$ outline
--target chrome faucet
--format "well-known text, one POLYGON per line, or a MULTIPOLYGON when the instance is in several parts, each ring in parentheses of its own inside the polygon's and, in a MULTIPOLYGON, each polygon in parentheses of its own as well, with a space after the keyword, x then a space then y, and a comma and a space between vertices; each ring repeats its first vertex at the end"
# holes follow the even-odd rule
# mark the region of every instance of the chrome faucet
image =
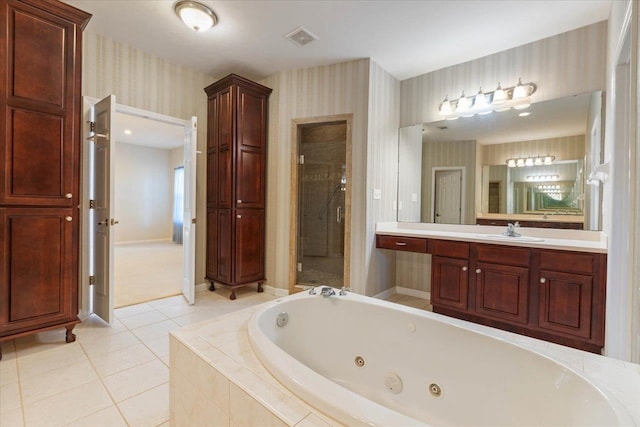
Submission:
MULTIPOLYGON (((512 223, 508 223, 507 226, 507 231, 502 234, 509 237, 520 237, 521 235, 515 231, 516 225, 515 225, 512 223)), ((518 225, 519 225, 519 223, 515 223, 518 225)))
POLYGON ((321 288, 321 295, 326 298, 330 296, 335 295, 335 290, 331 287, 326 286, 321 288))
POLYGON ((347 291, 351 291, 351 288, 349 287, 343 286, 340 291, 339 294, 340 296, 344 296, 347 295, 347 291))

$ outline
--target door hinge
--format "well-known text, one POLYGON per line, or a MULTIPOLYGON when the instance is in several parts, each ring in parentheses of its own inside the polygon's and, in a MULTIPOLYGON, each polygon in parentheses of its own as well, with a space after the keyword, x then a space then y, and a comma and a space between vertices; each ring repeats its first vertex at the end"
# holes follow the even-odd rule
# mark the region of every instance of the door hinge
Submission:
POLYGON ((302 263, 297 263, 297 270, 298 272, 302 272, 303 271, 303 267, 302 263))
POLYGON ((192 224, 196 224, 196 218, 192 218, 191 222, 192 224))
POLYGON ((89 278, 89 285, 95 285, 95 277, 94 275, 90 275, 89 278))
POLYGON ((91 132, 95 132, 96 130, 96 122, 92 121, 87 122, 89 123, 89 129, 91 132))
POLYGON ((89 209, 95 209, 95 204, 96 206, 95 200, 89 200, 89 209))
POLYGON ((302 153, 300 156, 299 154, 298 160, 298 164, 303 165, 304 163, 304 156, 302 153))

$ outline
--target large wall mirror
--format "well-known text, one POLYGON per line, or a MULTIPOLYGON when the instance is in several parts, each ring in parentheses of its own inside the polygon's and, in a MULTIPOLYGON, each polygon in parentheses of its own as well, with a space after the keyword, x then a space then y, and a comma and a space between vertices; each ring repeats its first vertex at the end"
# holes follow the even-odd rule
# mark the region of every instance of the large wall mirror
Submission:
POLYGON ((603 93, 599 91, 531 104, 527 109, 505 111, 422 124, 401 128, 399 134, 399 165, 397 210, 399 222, 423 222, 473 224, 479 223, 488 224, 488 220, 526 221, 529 226, 545 226, 594 230, 601 230, 601 186, 596 182, 587 183, 590 173, 602 160, 603 134, 603 93))

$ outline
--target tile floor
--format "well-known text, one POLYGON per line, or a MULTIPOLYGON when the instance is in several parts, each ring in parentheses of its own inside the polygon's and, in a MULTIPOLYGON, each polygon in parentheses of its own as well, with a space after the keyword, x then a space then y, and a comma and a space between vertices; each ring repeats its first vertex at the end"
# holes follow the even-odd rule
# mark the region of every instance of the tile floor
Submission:
MULTIPOLYGON (((64 344, 64 329, 46 332, 2 343, 3 358, 0 362, 0 427, 63 426, 169 426, 169 355, 168 332, 180 327, 252 306, 276 298, 266 293, 258 293, 248 288, 239 288, 236 301, 228 300, 229 290, 220 289, 213 293, 207 291, 197 292, 195 306, 189 306, 180 295, 115 310, 116 321, 110 326, 93 315, 74 328, 77 338, 75 343, 64 344)), ((404 295, 395 294, 387 300, 419 308, 430 309, 428 301, 404 295)))

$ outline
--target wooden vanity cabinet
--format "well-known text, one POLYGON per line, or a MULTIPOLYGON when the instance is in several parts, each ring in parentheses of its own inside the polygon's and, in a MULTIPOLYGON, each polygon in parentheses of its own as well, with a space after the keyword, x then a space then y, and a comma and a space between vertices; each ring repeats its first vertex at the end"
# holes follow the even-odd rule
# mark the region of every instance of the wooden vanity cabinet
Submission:
POLYGON ((377 235, 378 248, 415 251, 414 248, 423 245, 432 256, 431 269, 431 301, 434 312, 589 351, 599 354, 604 344, 605 299, 606 287, 606 254, 531 248, 469 242, 450 241, 435 239, 377 235), (396 246, 395 241, 403 243, 403 239, 423 240, 411 244, 396 246))
POLYGON ((231 300, 236 298, 235 288, 258 282, 258 292, 262 292, 265 266, 265 218, 268 97, 272 90, 235 74, 231 74, 205 88, 208 98, 207 165, 207 230, 206 279, 211 282, 210 290, 215 290, 215 283, 231 287, 231 300))
POLYGON ((0 342, 52 329, 66 328, 66 342, 74 341, 73 327, 78 323, 78 298, 80 205, 80 160, 82 32, 91 15, 57 0, 5 0, 0 3, 0 81, 0 233, 0 342))

